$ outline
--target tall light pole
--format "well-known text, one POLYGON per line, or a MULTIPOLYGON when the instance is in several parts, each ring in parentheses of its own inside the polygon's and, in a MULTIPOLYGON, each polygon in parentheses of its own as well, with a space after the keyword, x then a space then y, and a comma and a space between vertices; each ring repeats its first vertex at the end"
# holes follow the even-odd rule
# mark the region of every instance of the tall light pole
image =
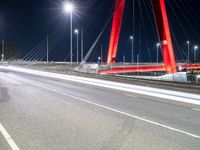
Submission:
MULTIPOLYGON (((125 68, 126 56, 124 54, 123 57, 123 71, 125 68)), ((125 73, 122 74, 125 75, 125 73)))
POLYGON ((103 44, 101 42, 101 62, 103 62, 103 44))
POLYGON ((187 41, 188 54, 188 64, 190 61, 190 41, 187 41))
POLYGON ((157 57, 156 61, 157 59, 157 65, 158 63, 159 59, 158 61, 159 55, 159 47, 162 45, 159 43, 156 44, 157 50, 157 57))
POLYGON ((79 61, 79 30, 77 29, 75 29, 74 32, 77 36, 77 65, 79 61))
POLYGON ((137 54, 137 69, 139 66, 139 60, 140 62, 139 58, 139 54, 137 54))
POLYGON ((81 62, 83 61, 83 57, 84 53, 83 55, 84 44, 83 46, 84 42, 84 37, 83 33, 84 35, 83 25, 81 28, 81 62))
POLYGON ((68 2, 64 4, 64 10, 66 13, 70 13, 70 61, 72 65, 73 61, 73 57, 72 46, 72 34, 73 30, 72 25, 72 20, 73 22, 72 15, 74 10, 74 6, 72 2, 68 2))
POLYGON ((124 54, 123 56, 123 65, 125 65, 126 60, 126 56, 124 54))
POLYGON ((47 65, 49 61, 49 38, 47 34, 47 65))
POLYGON ((194 60, 196 63, 196 56, 197 54, 196 53, 198 49, 198 46, 194 46, 194 60))
MULTIPOLYGON (((139 64, 140 60, 139 61, 140 57, 139 59, 139 54, 137 54, 137 70, 139 68, 139 64)), ((138 71, 137 74, 138 76, 138 71)))
POLYGON ((130 36, 131 44, 132 48, 131 53, 131 61, 133 64, 134 60, 134 51, 133 53, 134 46, 133 48, 134 44, 134 37, 132 36, 130 36))

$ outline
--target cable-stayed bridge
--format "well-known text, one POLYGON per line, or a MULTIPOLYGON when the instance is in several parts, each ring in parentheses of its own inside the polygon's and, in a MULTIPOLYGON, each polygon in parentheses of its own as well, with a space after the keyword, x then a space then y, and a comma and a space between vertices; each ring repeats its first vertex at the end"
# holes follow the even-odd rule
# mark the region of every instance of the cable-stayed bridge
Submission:
MULTIPOLYGON (((97 72, 103 74, 121 74, 126 73, 149 72, 163 72, 167 74, 171 74, 176 73, 181 71, 192 70, 200 69, 200 64, 197 63, 198 61, 195 62, 191 61, 191 54, 188 52, 193 49, 190 41, 187 41, 188 47, 187 61, 182 63, 178 63, 177 57, 175 53, 175 45, 177 42, 173 31, 171 25, 168 15, 170 13, 166 6, 167 0, 149 0, 148 2, 149 10, 153 11, 152 12, 153 19, 148 16, 155 25, 156 32, 159 42, 159 46, 162 52, 161 52, 163 60, 161 62, 163 63, 154 63, 150 62, 145 65, 139 65, 143 62, 139 62, 139 59, 144 56, 141 55, 136 58, 137 60, 133 62, 129 65, 117 65, 117 62, 118 47, 120 40, 120 35, 123 22, 124 13, 126 6, 127 0, 115 0, 114 8, 105 25, 101 32, 88 51, 83 60, 78 58, 76 59, 82 61, 78 68, 84 68, 83 66, 88 63, 90 63, 89 59, 94 51, 96 51, 95 47, 98 45, 99 40, 103 38, 103 34, 108 25, 108 24, 112 22, 109 45, 107 49, 107 59, 104 64, 102 59, 101 61, 102 63, 98 68, 97 72)), ((53 50, 53 49, 64 37, 64 33, 57 29, 53 32, 32 50, 24 56, 23 60, 32 62, 43 61, 48 58, 48 56, 53 50), (48 50, 48 55, 47 53, 47 48, 48 50)), ((177 22, 180 26, 186 32, 181 24, 179 19, 177 17, 177 22)), ((72 55, 70 53, 66 56, 65 61, 72 55)), ((142 2, 138 1, 140 7, 142 2)), ((153 52, 153 56, 154 55, 158 55, 158 51, 157 54, 153 52)), ((76 57, 74 52, 72 57, 76 57)), ((142 20, 145 18, 141 15, 142 20)), ((143 9, 140 8, 140 13, 143 9)), ((134 8, 137 6, 133 6, 133 10, 134 8)), ((171 12, 174 12, 173 8, 171 12)), ((121 56, 118 55, 118 57, 123 57, 121 56)), ((147 48, 149 52, 151 51, 147 48)), ((77 68, 76 70, 81 70, 77 68)), ((196 49, 198 48, 196 45, 196 49)), ((182 34, 188 34, 184 33, 182 34)), ((133 58, 133 52, 132 55, 133 58)))

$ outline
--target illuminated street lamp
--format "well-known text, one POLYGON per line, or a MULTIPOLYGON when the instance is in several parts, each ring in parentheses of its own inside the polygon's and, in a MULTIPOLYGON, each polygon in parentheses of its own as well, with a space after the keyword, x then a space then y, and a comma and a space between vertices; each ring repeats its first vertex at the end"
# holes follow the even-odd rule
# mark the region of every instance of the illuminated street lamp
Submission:
POLYGON ((162 45, 159 43, 156 44, 157 50, 157 63, 158 63, 159 51, 158 53, 159 49, 159 47, 162 45))
POLYGON ((196 53, 198 49, 198 46, 194 46, 194 60, 196 63, 196 53))
POLYGON ((66 2, 64 5, 64 10, 65 12, 70 14, 70 60, 72 65, 73 60, 72 45, 72 30, 73 32, 72 25, 72 15, 74 10, 74 6, 72 2, 66 2))
POLYGON ((133 51, 134 45, 133 47, 134 41, 134 37, 132 36, 130 36, 131 43, 132 45, 132 51, 131 60, 132 64, 134 61, 134 56, 133 51))
POLYGON ((66 2, 64 5, 64 11, 67 13, 72 13, 74 9, 74 7, 73 3, 69 2, 66 2))
POLYGON ((2 50, 1 61, 4 61, 4 40, 2 40, 2 50))
POLYGON ((99 55, 98 59, 98 63, 101 63, 101 57, 99 55))
POLYGON ((2 54, 1 57, 2 57, 2 61, 4 61, 4 54, 2 54))
POLYGON ((190 61, 190 41, 187 41, 188 51, 188 64, 190 61))
POLYGON ((77 36, 77 65, 79 61, 79 30, 77 29, 75 29, 74 32, 77 36))

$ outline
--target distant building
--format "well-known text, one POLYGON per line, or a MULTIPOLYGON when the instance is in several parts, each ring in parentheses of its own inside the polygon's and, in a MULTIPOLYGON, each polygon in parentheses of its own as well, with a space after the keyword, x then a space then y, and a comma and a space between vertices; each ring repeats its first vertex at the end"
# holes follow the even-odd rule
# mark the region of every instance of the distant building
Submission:
MULTIPOLYGON (((8 60, 7 61, 11 60, 15 60, 19 59, 21 55, 20 52, 17 48, 15 44, 10 43, 6 41, 4 41, 4 60, 8 60)), ((3 49, 2 40, 0 43, 0 56, 2 56, 3 49)))

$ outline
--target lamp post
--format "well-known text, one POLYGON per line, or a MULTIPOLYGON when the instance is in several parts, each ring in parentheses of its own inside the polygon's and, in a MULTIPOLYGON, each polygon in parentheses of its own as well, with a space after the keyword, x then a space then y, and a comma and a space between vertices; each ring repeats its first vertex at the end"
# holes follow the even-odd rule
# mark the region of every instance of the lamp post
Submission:
POLYGON ((64 10, 65 12, 70 14, 70 61, 72 65, 73 61, 73 57, 72 46, 72 29, 73 31, 72 24, 72 19, 73 21, 72 15, 74 10, 74 6, 72 2, 66 2, 64 5, 64 10))
POLYGON ((187 41, 187 44, 188 48, 187 46, 188 50, 188 64, 190 61, 190 41, 187 41))
POLYGON ((126 60, 126 56, 124 54, 123 56, 123 65, 125 65, 126 60))
POLYGON ((5 54, 4 55, 5 51, 4 47, 5 43, 4 40, 2 40, 2 61, 4 61, 4 56, 5 54))
POLYGON ((196 51, 198 50, 198 46, 194 46, 194 62, 196 62, 196 51))
POLYGON ((101 64, 103 61, 103 44, 101 42, 101 64))
POLYGON ((99 65, 101 62, 101 58, 102 57, 98 56, 98 61, 99 65))
POLYGON ((74 32, 77 36, 77 65, 79 61, 79 30, 77 29, 75 29, 74 32))
POLYGON ((49 62, 49 36, 47 34, 47 65, 49 62))
POLYGON ((81 63, 83 61, 83 57, 84 53, 83 55, 84 51, 83 53, 84 46, 84 42, 83 44, 84 40, 84 36, 83 33, 84 35, 83 31, 84 33, 83 27, 82 25, 81 30, 81 63))
POLYGON ((133 50, 134 46, 133 42, 134 44, 134 38, 135 37, 131 36, 130 37, 132 47, 131 54, 132 54, 131 57, 131 61, 133 64, 134 60, 134 55, 133 50))
POLYGON ((158 63, 159 59, 158 61, 159 55, 159 48, 161 44, 159 43, 156 44, 157 50, 157 57, 156 61, 157 59, 157 65, 158 63))
POLYGON ((139 54, 137 54, 137 68, 139 68, 139 60, 140 62, 139 58, 139 54))
MULTIPOLYGON (((123 71, 125 68, 126 56, 124 54, 123 57, 123 71)), ((125 72, 122 74, 125 75, 125 72)))

